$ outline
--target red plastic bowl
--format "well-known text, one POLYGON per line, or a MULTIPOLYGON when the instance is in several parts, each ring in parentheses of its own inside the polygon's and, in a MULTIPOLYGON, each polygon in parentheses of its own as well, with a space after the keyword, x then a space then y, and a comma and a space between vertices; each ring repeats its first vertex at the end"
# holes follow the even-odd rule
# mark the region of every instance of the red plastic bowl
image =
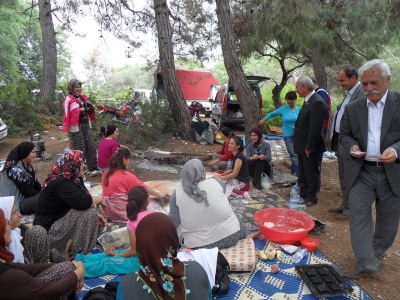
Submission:
POLYGON ((319 244, 318 240, 315 239, 310 237, 305 237, 300 240, 301 246, 303 248, 307 248, 309 252, 311 252, 315 251, 319 244))
POLYGON ((267 208, 256 212, 254 215, 254 219, 258 224, 262 235, 268 240, 282 244, 295 244, 303 238, 314 228, 315 224, 314 220, 308 215, 302 212, 293 210, 286 208, 267 208), (271 222, 275 224, 274 228, 269 228, 263 225, 266 222, 271 222), (292 231, 303 227, 306 230, 295 232, 292 231))

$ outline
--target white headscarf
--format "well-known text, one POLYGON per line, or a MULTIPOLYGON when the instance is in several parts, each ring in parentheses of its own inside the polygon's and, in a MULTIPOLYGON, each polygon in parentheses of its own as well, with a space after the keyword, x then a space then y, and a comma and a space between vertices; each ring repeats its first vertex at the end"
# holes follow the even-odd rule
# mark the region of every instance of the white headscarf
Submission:
MULTIPOLYGON (((12 241, 8 247, 7 246, 8 250, 14 254, 14 258, 13 262, 16 263, 24 263, 24 258, 23 253, 24 249, 20 241, 22 240, 21 232, 19 228, 16 228, 11 231, 11 237, 12 241)), ((4 212, 5 218, 10 221, 13 206, 14 204, 14 196, 9 196, 11 197, 0 197, 0 207, 4 212)))

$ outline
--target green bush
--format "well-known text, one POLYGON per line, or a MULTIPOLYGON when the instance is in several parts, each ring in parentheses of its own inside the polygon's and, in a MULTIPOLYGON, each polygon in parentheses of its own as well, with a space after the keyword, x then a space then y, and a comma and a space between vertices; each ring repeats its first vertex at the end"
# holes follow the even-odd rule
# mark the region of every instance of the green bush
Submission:
MULTIPOLYGON (((177 135, 177 127, 174 122, 173 117, 168 105, 161 105, 151 101, 147 101, 139 104, 142 110, 142 114, 139 116, 140 122, 129 125, 117 124, 120 134, 118 141, 122 144, 127 146, 131 149, 147 150, 150 146, 157 147, 164 145, 171 137, 177 135)), ((93 129, 100 133, 100 127, 108 125, 109 124, 100 118, 93 129)), ((101 138, 95 134, 97 141, 101 138)))

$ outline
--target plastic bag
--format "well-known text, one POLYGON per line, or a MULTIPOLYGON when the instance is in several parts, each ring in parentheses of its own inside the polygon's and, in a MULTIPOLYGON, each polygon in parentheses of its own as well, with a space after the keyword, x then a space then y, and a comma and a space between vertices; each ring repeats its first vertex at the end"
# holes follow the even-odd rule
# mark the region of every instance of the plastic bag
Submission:
POLYGON ((240 189, 238 182, 236 179, 232 179, 230 180, 226 183, 225 196, 228 197, 229 197, 234 189, 240 189))
POLYGON ((270 182, 269 177, 264 173, 262 173, 261 176, 261 187, 262 185, 263 189, 267 189, 267 190, 272 188, 272 186, 270 182))

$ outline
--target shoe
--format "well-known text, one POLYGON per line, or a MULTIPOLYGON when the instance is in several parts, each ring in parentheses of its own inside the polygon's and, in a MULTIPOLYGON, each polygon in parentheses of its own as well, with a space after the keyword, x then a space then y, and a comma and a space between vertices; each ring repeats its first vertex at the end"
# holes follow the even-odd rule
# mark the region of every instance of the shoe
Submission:
POLYGON ((332 208, 328 210, 328 212, 337 213, 338 214, 342 214, 343 210, 344 209, 338 208, 332 208))
POLYGON ((370 273, 362 270, 362 269, 357 266, 354 269, 346 272, 346 271, 340 273, 341 276, 352 279, 356 279, 358 278, 365 277, 369 276, 376 277, 379 275, 379 271, 373 272, 375 273, 370 273))
POLYGON ((262 191, 263 189, 264 188, 260 185, 253 185, 254 188, 259 190, 262 191))
POLYGON ((65 255, 66 257, 66 261, 72 261, 74 259, 74 255, 72 247, 72 244, 73 240, 71 239, 69 239, 66 245, 65 255))
POLYGON ((307 207, 317 204, 317 202, 315 201, 308 200, 301 198, 300 199, 299 204, 303 204, 307 206, 307 207))
POLYGON ((382 267, 383 263, 383 257, 378 257, 377 255, 376 257, 378 261, 378 268, 382 267))
POLYGON ((103 173, 99 170, 93 170, 95 171, 91 171, 90 174, 91 177, 94 177, 103 173))
POLYGON ((252 200, 252 199, 247 191, 243 193, 243 195, 244 199, 248 200, 252 200))
POLYGON ((51 263, 55 263, 59 262, 59 260, 60 254, 57 249, 53 248, 52 250, 51 248, 50 255, 50 261, 51 263))
POLYGON ((349 220, 349 216, 345 215, 341 213, 339 214, 334 217, 336 220, 343 221, 347 221, 349 220))

